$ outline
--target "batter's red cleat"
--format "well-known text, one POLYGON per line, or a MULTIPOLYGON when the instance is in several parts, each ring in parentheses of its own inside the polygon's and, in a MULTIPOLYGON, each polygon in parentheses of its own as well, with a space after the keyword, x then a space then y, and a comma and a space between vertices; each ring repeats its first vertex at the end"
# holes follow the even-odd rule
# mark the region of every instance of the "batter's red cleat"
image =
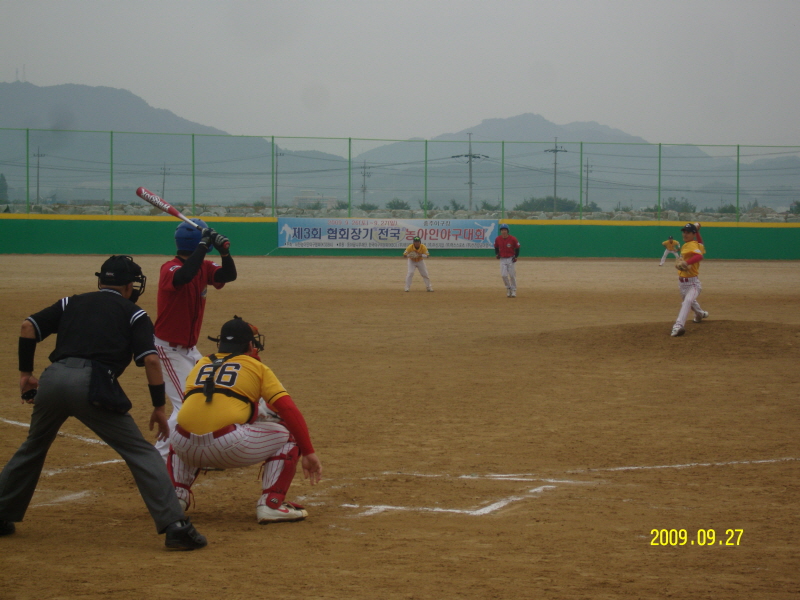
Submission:
POLYGON ((286 502, 284 502, 279 509, 273 509, 263 505, 257 506, 257 519, 260 524, 265 524, 281 522, 294 522, 304 520, 309 514, 303 507, 286 502))

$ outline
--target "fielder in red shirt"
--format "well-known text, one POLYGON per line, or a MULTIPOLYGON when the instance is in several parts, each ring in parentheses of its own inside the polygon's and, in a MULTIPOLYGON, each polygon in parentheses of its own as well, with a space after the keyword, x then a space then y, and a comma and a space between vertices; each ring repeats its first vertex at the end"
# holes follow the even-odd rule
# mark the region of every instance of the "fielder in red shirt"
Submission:
MULTIPOLYGON (((193 367, 202 356, 196 347, 202 325, 208 285, 220 290, 227 282, 236 280, 236 268, 228 249, 229 240, 216 232, 200 219, 191 219, 203 229, 201 231, 185 222, 178 226, 175 233, 177 256, 162 265, 159 279, 155 328, 155 343, 161 362, 166 388, 166 394, 172 405, 172 412, 168 421, 170 430, 174 429, 182 402, 186 378, 193 367), (206 260, 206 254, 214 248, 219 251, 222 265, 206 260)), ((158 440, 156 447, 166 462, 169 449, 169 441, 158 440)))
POLYGON ((507 292, 507 297, 512 298, 516 298, 516 289, 515 264, 519 255, 520 249, 520 244, 514 236, 509 235, 509 227, 503 223, 500 227, 500 234, 495 240, 494 245, 496 258, 500 260, 501 268, 501 276, 504 282, 507 292))

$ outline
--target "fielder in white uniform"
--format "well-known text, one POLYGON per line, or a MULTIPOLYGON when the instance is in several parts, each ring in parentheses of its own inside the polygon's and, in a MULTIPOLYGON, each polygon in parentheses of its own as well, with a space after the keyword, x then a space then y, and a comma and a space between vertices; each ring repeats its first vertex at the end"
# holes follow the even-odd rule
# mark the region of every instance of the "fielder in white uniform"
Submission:
POLYGON ((430 281, 424 259, 429 256, 429 252, 426 246, 422 244, 420 237, 414 237, 412 244, 407 247, 403 254, 408 260, 408 269, 405 282, 405 291, 409 292, 415 270, 418 270, 426 286, 426 291, 430 292, 434 291, 430 281))

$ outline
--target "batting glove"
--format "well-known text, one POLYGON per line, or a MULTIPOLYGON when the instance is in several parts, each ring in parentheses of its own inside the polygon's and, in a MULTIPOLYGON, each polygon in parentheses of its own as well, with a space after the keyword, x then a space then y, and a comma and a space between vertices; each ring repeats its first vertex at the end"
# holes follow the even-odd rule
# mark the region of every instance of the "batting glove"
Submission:
POLYGON ((213 242, 214 246, 220 253, 220 254, 227 253, 230 243, 228 238, 218 233, 217 233, 213 242))
POLYGON ((218 234, 214 230, 210 228, 204 228, 201 232, 201 239, 199 244, 204 246, 207 251, 211 249, 218 234))
POLYGON ((512 260, 513 263, 517 262, 517 257, 513 257, 512 260))

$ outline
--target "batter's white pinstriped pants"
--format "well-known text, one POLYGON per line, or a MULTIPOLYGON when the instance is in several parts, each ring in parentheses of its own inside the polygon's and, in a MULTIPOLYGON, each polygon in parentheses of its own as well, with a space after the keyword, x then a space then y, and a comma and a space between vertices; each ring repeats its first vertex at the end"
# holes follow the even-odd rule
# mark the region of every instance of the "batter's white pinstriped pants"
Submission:
MULTIPOLYGON (((168 419, 169 431, 173 431, 177 422, 177 415, 182 405, 186 379, 194 366, 203 357, 195 347, 173 346, 168 342, 155 337, 154 342, 161 362, 162 374, 164 379, 166 395, 172 406, 172 411, 168 419)), ((159 441, 154 445, 166 462, 169 449, 169 441, 159 441)))

